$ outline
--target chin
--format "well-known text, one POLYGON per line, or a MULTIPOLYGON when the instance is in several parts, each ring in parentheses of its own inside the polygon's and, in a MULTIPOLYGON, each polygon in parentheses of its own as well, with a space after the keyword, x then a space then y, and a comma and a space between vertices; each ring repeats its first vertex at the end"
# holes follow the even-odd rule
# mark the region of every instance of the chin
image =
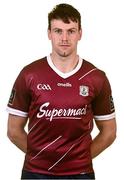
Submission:
POLYGON ((63 52, 61 53, 57 53, 62 57, 67 57, 72 53, 63 52))

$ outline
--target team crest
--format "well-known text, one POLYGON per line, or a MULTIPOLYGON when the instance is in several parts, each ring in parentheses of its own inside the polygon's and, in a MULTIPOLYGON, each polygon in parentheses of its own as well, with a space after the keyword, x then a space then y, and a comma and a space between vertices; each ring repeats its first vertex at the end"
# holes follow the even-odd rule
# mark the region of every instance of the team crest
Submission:
POLYGON ((83 85, 79 87, 79 94, 82 96, 88 96, 89 94, 89 88, 90 87, 86 86, 83 85))

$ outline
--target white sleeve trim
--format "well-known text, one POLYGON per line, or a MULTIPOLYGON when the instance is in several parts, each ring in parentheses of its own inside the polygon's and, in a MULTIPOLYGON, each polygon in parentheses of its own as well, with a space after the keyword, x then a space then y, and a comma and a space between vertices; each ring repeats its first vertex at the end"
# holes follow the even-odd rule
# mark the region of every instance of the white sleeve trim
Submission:
POLYGON ((103 120, 109 120, 113 118, 115 118, 115 112, 107 115, 104 115, 94 116, 95 121, 96 120, 100 120, 98 121, 103 120))
POLYGON ((19 116, 24 117, 28 117, 28 113, 26 112, 21 111, 13 108, 7 107, 6 109, 8 113, 19 116))

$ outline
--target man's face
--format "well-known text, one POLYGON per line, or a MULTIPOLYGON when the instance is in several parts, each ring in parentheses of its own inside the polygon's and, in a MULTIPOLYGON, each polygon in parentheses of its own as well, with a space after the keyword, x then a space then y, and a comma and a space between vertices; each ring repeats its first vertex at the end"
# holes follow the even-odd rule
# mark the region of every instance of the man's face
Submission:
POLYGON ((77 52, 77 44, 80 39, 81 39, 82 31, 83 30, 79 30, 78 23, 72 21, 71 20, 69 24, 64 23, 62 20, 57 20, 55 19, 51 21, 51 28, 52 29, 48 30, 48 36, 52 43, 52 52, 57 54, 62 57, 66 57, 72 54, 77 52))

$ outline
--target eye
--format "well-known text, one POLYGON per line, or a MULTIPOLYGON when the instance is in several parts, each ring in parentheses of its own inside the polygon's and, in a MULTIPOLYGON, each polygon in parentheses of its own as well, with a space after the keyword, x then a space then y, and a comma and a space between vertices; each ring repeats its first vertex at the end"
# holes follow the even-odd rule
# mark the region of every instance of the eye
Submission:
POLYGON ((68 34, 74 34, 76 31, 72 29, 69 29, 68 32, 68 34))
POLYGON ((60 29, 55 29, 54 32, 58 34, 61 34, 62 32, 62 30, 60 29))

